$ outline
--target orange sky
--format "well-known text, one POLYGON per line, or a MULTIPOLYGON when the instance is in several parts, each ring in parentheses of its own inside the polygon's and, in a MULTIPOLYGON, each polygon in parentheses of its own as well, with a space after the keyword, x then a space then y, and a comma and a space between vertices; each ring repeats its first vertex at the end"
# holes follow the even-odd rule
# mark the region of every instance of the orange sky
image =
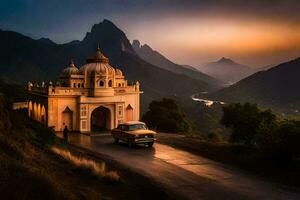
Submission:
POLYGON ((43 37, 47 37, 58 43, 63 43, 75 40, 82 40, 93 24, 99 23, 105 18, 110 20, 123 30, 130 40, 137 39, 149 45, 177 63, 197 66, 203 63, 217 60, 222 57, 229 57, 241 63, 256 67, 276 64, 293 59, 300 56, 300 0, 294 0, 138 0, 53 0, 49 1, 27 0, 0 0, 0 29, 13 30, 37 39, 43 37))
POLYGON ((181 63, 196 65, 218 59, 223 56, 228 57, 243 63, 256 67, 274 64, 300 56, 300 28, 297 24, 267 21, 251 19, 239 19, 213 18, 171 18, 158 21, 150 21, 135 27, 137 31, 128 35, 132 40, 137 38, 143 43, 147 43, 152 47, 165 55, 172 60, 181 63), (154 29, 145 28, 144 26, 151 27, 154 29))

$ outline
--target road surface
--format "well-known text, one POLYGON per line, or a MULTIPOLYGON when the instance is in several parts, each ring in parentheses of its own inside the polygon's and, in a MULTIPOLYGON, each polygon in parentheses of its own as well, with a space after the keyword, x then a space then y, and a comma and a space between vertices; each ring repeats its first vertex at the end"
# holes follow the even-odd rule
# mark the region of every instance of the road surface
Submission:
POLYGON ((256 199, 260 199, 264 200, 271 199, 300 199, 300 193, 298 189, 278 185, 263 181, 257 178, 235 168, 224 165, 190 153, 185 151, 179 150, 163 144, 155 143, 153 148, 137 147, 133 148, 129 148, 124 144, 114 144, 113 140, 109 134, 100 134, 89 136, 78 134, 70 134, 69 139, 70 143, 107 156, 111 159, 131 168, 143 175, 149 177, 166 189, 186 198, 194 200, 211 199, 256 199))

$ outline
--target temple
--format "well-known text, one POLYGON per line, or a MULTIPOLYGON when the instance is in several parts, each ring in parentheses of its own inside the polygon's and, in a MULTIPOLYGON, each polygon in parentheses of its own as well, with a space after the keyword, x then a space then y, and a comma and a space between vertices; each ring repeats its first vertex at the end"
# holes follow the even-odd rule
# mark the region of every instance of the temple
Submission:
POLYGON ((138 121, 140 113, 140 94, 142 93, 139 88, 139 82, 129 85, 121 70, 112 67, 109 63, 109 59, 104 56, 98 47, 94 57, 87 59, 87 62, 79 70, 75 65, 73 61, 70 61, 69 65, 64 69, 55 84, 50 81, 47 83, 36 83, 28 82, 28 91, 29 95, 28 108, 28 116, 50 127, 53 127, 55 131, 62 131, 65 126, 70 130, 88 134, 94 131, 99 131, 112 129, 122 122, 133 121, 138 121))

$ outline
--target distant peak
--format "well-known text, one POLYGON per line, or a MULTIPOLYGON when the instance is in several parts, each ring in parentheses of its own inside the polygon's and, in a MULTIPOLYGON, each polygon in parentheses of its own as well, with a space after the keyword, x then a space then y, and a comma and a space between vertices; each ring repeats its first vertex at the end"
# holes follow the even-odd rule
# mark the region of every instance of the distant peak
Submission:
POLYGON ((223 57, 221 59, 216 62, 221 63, 236 63, 234 61, 229 58, 223 57))
POLYGON ((149 45, 145 44, 141 46, 141 49, 152 50, 153 50, 149 45))
POLYGON ((54 42, 48 38, 41 37, 43 38, 38 39, 38 41, 48 44, 55 44, 55 42, 54 42))
POLYGON ((132 45, 132 46, 135 51, 138 51, 139 50, 141 45, 140 44, 139 40, 133 40, 132 45))
POLYGON ((110 25, 115 26, 115 24, 109 20, 108 19, 104 19, 102 22, 102 24, 110 25))

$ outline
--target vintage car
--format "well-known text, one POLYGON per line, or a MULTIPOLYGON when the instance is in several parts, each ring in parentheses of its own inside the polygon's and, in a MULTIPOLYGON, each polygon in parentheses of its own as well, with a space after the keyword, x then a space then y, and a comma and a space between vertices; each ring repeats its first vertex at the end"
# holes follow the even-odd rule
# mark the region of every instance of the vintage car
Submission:
POLYGON ((122 141, 127 143, 129 147, 131 147, 136 144, 144 144, 148 146, 148 147, 152 147, 155 140, 155 135, 158 134, 154 131, 148 129, 145 123, 137 121, 133 121, 124 123, 118 125, 118 127, 112 130, 111 133, 116 143, 119 143, 119 141, 122 141))

